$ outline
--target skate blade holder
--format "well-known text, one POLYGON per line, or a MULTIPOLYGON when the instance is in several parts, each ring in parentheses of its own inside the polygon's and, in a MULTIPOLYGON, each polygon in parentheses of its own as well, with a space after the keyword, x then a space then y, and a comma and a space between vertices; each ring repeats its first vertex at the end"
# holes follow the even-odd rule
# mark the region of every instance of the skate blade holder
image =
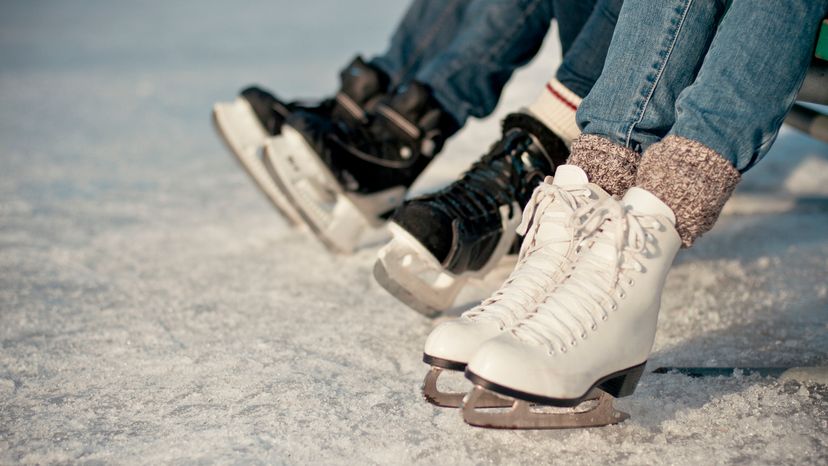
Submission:
POLYGON ((455 299, 465 281, 442 269, 441 264, 409 233, 394 222, 390 222, 387 227, 392 239, 379 251, 375 274, 379 283, 406 304, 427 317, 435 317, 444 311, 453 307, 455 299))
POLYGON ((294 179, 292 185, 283 185, 297 205, 301 206, 300 215, 305 219, 305 223, 319 239, 329 250, 343 254, 350 254, 363 247, 362 240, 363 236, 374 230, 367 220, 349 201, 345 194, 334 189, 317 178, 307 177, 294 179))
POLYGON ((560 429, 598 427, 619 423, 629 418, 629 414, 615 409, 610 395, 598 389, 593 389, 579 406, 572 408, 562 408, 538 404, 518 399, 509 399, 510 407, 488 407, 486 402, 493 393, 477 384, 463 401, 461 412, 465 422, 473 426, 500 429, 560 429))
POLYGON ((214 105, 212 117, 214 128, 221 139, 240 164, 277 210, 293 227, 304 228, 302 219, 273 180, 263 161, 264 145, 270 136, 258 120, 250 104, 243 98, 239 97, 230 103, 222 102, 214 105))
POLYGON ((486 282, 487 270, 456 275, 445 269, 423 245, 405 229, 393 222, 388 222, 388 230, 392 238, 379 252, 374 274, 380 284, 408 306, 428 317, 435 317, 442 313, 453 310, 465 310, 474 306, 491 294, 491 288, 496 288, 508 275, 514 267, 514 262, 507 263, 508 272, 502 273, 502 279, 486 282), (469 285, 475 286, 481 290, 468 289, 469 285))
MULTIPOLYGON (((423 383, 422 392, 426 401, 436 406, 451 408, 460 408, 463 404, 464 397, 467 395, 467 391, 447 391, 441 390, 438 386, 438 380, 444 369, 432 366, 426 375, 423 383)), ((499 396, 493 392, 486 390, 476 401, 477 408, 507 408, 513 406, 513 400, 499 396)), ((463 371, 457 371, 458 374, 462 375, 463 371)))
POLYGON ((350 254, 359 249, 383 243, 388 239, 389 235, 384 221, 372 221, 355 205, 359 201, 356 194, 353 198, 344 192, 329 169, 313 154, 313 150, 298 132, 289 127, 285 127, 281 138, 271 138, 266 145, 264 163, 273 180, 297 211, 302 221, 329 250, 343 254, 350 254))

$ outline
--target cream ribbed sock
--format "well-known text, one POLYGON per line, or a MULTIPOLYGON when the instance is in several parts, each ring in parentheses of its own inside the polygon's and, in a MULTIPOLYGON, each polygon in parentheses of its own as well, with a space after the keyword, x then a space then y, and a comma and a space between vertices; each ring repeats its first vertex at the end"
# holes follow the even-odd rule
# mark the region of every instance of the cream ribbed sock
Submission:
POLYGON ((548 82, 540 95, 528 108, 529 113, 549 128, 569 146, 573 140, 581 134, 576 122, 575 116, 582 99, 554 78, 548 82))

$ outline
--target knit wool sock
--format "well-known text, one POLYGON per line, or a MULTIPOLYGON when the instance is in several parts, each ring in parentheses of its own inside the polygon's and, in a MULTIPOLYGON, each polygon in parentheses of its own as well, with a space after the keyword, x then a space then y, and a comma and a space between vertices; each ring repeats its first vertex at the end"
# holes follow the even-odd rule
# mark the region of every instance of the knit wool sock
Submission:
POLYGON ((676 228, 685 247, 690 247, 697 238, 711 229, 740 179, 740 174, 728 161, 713 150, 696 141, 677 136, 668 136, 660 142, 649 147, 642 158, 636 178, 636 186, 643 188, 655 195, 672 209, 676 217, 676 228))
POLYGON ((578 95, 571 91, 554 78, 547 83, 545 88, 535 101, 528 108, 528 112, 554 132, 568 146, 581 134, 576 122, 576 111, 582 100, 578 95))
POLYGON ((589 134, 583 134, 572 142, 572 148, 568 163, 577 166, 585 171, 590 181, 596 184, 614 196, 621 196, 634 184, 640 155, 632 150, 614 143, 600 136, 589 134))

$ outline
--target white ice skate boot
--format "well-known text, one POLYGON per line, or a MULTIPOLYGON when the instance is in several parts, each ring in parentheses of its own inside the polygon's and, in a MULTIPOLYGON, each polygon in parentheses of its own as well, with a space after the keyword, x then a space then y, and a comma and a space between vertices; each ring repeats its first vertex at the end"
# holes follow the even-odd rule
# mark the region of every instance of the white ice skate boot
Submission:
MULTIPOLYGON (((480 345, 518 322, 535 309, 554 285, 562 280, 576 253, 577 240, 569 220, 576 210, 587 210, 609 196, 599 186, 588 183, 586 174, 575 165, 562 165, 557 169, 554 179, 548 178, 536 188, 526 209, 518 232, 525 236, 515 269, 502 286, 489 298, 457 319, 443 323, 434 329, 426 341, 423 360, 432 367, 425 378, 423 392, 427 401, 440 406, 459 407, 464 394, 442 392, 437 387, 437 379, 443 370, 462 371, 480 345)), ((486 405, 503 405, 503 400, 493 396, 486 405)))
POLYGON ((632 395, 643 370, 654 340, 662 290, 667 273, 681 243, 674 226, 675 218, 671 209, 649 192, 639 188, 631 188, 621 201, 605 199, 587 216, 581 217, 578 228, 581 248, 569 277, 550 294, 536 310, 512 328, 482 345, 469 362, 465 374, 476 386, 463 407, 464 420, 473 425, 504 428, 551 428, 597 426, 619 422, 627 416, 612 409, 611 398, 632 395), (511 412, 493 413, 478 409, 477 399, 484 396, 485 390, 517 399, 511 412), (596 398, 597 389, 604 391, 595 409, 577 413, 557 414, 533 412, 527 402, 560 407, 574 407, 587 400, 596 398))

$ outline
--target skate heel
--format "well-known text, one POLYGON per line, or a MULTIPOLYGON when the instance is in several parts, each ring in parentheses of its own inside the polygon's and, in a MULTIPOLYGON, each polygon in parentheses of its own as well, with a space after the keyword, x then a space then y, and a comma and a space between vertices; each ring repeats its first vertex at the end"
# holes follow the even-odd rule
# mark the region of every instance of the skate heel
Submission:
POLYGON ((614 374, 608 379, 599 384, 598 388, 616 398, 624 397, 632 395, 644 371, 646 361, 641 364, 614 374))

